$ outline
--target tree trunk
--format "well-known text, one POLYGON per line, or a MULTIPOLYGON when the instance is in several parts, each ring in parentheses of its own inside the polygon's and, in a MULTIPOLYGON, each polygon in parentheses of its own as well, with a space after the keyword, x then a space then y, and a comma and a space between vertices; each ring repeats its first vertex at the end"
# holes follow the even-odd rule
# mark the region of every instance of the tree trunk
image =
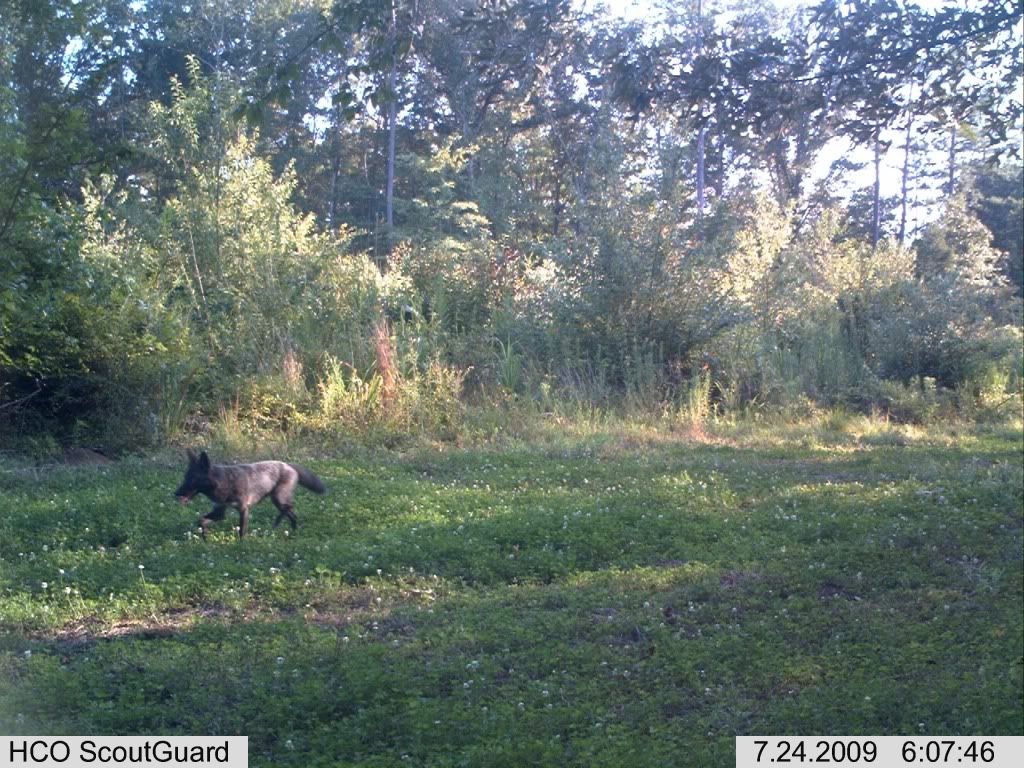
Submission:
POLYGON ((717 142, 712 142, 715 147, 714 152, 714 164, 715 172, 709 180, 709 185, 719 201, 725 196, 725 182, 727 174, 727 143, 725 133, 725 127, 727 116, 720 114, 716 117, 717 135, 717 142))
POLYGON ((948 176, 946 188, 946 193, 951 196, 954 192, 955 186, 956 151, 957 128, 955 124, 950 127, 950 135, 948 159, 948 176))
POLYGON ((552 217, 552 233, 554 237, 558 237, 560 233, 560 224, 562 204, 561 185, 561 176, 557 162, 553 170, 553 194, 552 217))
POLYGON ((872 249, 876 249, 880 234, 880 165, 881 159, 880 136, 880 131, 876 131, 874 139, 874 160, 875 176, 873 192, 872 229, 871 241, 872 243, 872 249))
POLYGON ((331 134, 331 153, 332 157, 331 166, 330 191, 328 203, 327 218, 328 229, 334 233, 337 229, 336 225, 337 219, 337 190, 341 164, 340 115, 340 109, 336 108, 332 112, 332 120, 330 128, 331 134))
POLYGON ((697 206, 698 222, 702 227, 705 207, 705 141, 706 129, 703 125, 699 130, 697 145, 697 177, 696 184, 697 206))
MULTIPOLYGON (((469 116, 469 108, 464 102, 461 116, 462 125, 463 141, 469 146, 472 142, 471 130, 469 116)), ((467 157, 467 169, 469 182, 471 188, 475 188, 475 159, 471 151, 467 157)))
MULTIPOLYGON (((700 110, 701 123, 697 141, 697 154, 696 185, 697 207, 698 225, 702 230, 705 204, 705 148, 706 126, 704 122, 703 104, 700 110)), ((697 0, 698 48, 701 54, 703 50, 702 5, 702 0, 697 0)))
POLYGON ((906 234, 908 199, 908 188, 910 168, 912 133, 913 117, 913 113, 908 110, 904 150, 904 159, 902 171, 901 186, 901 212, 899 236, 901 244, 906 244, 906 234))
POLYGON ((337 219, 337 185, 340 169, 340 158, 339 154, 336 150, 332 162, 329 205, 328 212, 328 229, 333 232, 337 231, 336 221, 337 219))
MULTIPOLYGON (((391 97, 388 103, 388 129, 386 185, 385 196, 386 251, 389 256, 393 242, 393 194, 394 188, 397 109, 397 55, 393 49, 388 83, 391 97)), ((392 48, 397 44, 397 17, 395 0, 392 0, 391 9, 392 14, 391 39, 392 48)))
MULTIPOLYGON (((388 248, 390 252, 394 221, 393 216, 393 201, 395 166, 396 129, 397 105, 394 96, 388 104, 388 126, 386 196, 386 221, 388 248)), ((389 79, 389 86, 393 91, 396 81, 396 65, 393 61, 389 79)))

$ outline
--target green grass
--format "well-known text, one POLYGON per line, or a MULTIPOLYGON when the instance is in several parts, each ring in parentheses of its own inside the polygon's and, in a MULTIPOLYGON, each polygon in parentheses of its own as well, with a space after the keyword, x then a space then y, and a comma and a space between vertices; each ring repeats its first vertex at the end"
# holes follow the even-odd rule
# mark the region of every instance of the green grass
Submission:
POLYGON ((473 448, 385 452, 308 462, 330 486, 326 497, 300 493, 298 533, 269 529, 276 512, 267 504, 255 509, 253 537, 239 544, 226 524, 205 544, 192 533, 200 502, 183 509, 170 497, 182 470, 176 460, 127 461, 103 470, 10 471, 0 474, 0 732, 11 734, 248 734, 253 765, 608 766, 732 765, 735 734, 1023 734, 1024 571, 1022 567, 1022 451, 1020 427, 897 428, 863 419, 835 418, 802 427, 734 426, 700 442, 642 424, 549 424, 522 438, 473 448))

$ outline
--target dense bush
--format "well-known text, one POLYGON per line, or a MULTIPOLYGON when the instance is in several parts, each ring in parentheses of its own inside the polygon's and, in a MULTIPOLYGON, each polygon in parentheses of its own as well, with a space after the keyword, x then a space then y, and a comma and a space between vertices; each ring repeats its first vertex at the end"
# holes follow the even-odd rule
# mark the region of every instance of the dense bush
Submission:
MULTIPOLYGON (((470 400, 548 413, 564 406, 586 410, 622 408, 681 418, 698 429, 713 416, 769 407, 846 406, 916 420, 957 408, 973 414, 1021 393, 1020 300, 1006 281, 988 230, 959 196, 909 249, 884 239, 874 247, 851 234, 839 210, 825 206, 800 221, 792 208, 763 193, 738 191, 698 223, 681 223, 678 212, 652 191, 605 190, 588 195, 584 212, 561 234, 526 241, 469 199, 463 183, 469 153, 439 146, 429 162, 414 154, 401 159, 412 192, 398 203, 404 219, 385 261, 369 257, 355 231, 339 224, 326 231, 294 205, 299 176, 291 162, 275 170, 258 133, 229 118, 240 97, 230 79, 205 77, 192 61, 188 87, 174 81, 168 102, 149 105, 145 170, 127 180, 102 175, 84 187, 80 204, 35 219, 51 250, 36 254, 32 274, 8 275, 0 317, 0 416, 10 436, 50 434, 65 442, 92 440, 114 449, 185 439, 240 443, 258 436, 316 433, 394 444, 413 434, 457 438, 470 400)), ((597 137, 594 152, 603 173, 626 173, 625 161, 597 137)))

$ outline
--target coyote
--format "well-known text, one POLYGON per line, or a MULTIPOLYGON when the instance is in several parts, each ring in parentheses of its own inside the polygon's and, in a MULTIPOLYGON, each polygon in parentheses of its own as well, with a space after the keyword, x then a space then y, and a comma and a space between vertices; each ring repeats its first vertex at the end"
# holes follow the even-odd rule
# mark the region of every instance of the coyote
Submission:
POLYGON ((198 520, 204 540, 211 521, 223 520, 227 506, 234 506, 240 513, 239 539, 248 531, 249 513, 251 508, 269 495, 280 513, 273 524, 276 528, 286 516, 294 530, 298 521, 293 511, 293 499, 296 485, 300 485, 318 494, 323 494, 327 489, 317 476, 305 468, 280 461, 263 461, 250 464, 228 465, 211 464, 206 451, 201 452, 198 457, 192 450, 187 450, 189 464, 183 481, 174 494, 182 504, 187 503, 199 492, 214 502, 213 509, 198 520))

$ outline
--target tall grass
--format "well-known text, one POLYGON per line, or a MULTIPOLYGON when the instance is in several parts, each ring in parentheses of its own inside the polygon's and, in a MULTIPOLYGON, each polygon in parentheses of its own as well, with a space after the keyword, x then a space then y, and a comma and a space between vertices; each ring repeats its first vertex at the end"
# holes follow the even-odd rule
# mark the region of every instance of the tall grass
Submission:
POLYGON ((524 381, 524 368, 522 358, 509 337, 504 342, 500 339, 495 340, 496 345, 495 358, 498 385, 505 392, 513 395, 519 393, 522 389, 524 381))
POLYGON ((710 370, 705 367, 693 373, 682 395, 679 416, 684 425, 696 435, 703 435, 712 414, 712 378, 710 370))
POLYGON ((394 343, 392 339, 390 326, 386 319, 381 319, 374 324, 371 333, 372 344, 376 357, 376 373, 380 381, 380 393, 383 407, 387 408, 394 402, 401 378, 397 363, 397 355, 394 343))
POLYGON ((614 360, 600 345, 588 350, 564 336, 526 334, 513 323, 502 338, 481 331, 455 332, 439 319, 392 323, 379 316, 348 325, 344 333, 324 332, 322 349, 316 349, 314 330, 306 328, 301 343, 285 337, 277 340, 278 360, 251 377, 215 375, 191 358, 162 369, 152 399, 152 444, 208 442, 238 452, 251 444, 317 435, 325 441, 341 439, 394 446, 415 439, 472 441, 505 430, 525 429, 529 421, 586 423, 600 429, 625 417, 646 424, 665 424, 698 437, 707 436, 719 424, 772 415, 798 420, 832 414, 840 421, 852 415, 874 413, 898 423, 926 424, 939 419, 1002 420, 1021 417, 1021 376, 1020 350, 978 368, 975 376, 948 391, 926 376, 905 382, 878 380, 855 335, 838 314, 823 313, 819 322, 767 329, 741 324, 723 332, 713 347, 695 349, 687 359, 666 360, 661 346, 637 338, 620 344, 614 360), (233 389, 217 389, 230 379, 233 389))

